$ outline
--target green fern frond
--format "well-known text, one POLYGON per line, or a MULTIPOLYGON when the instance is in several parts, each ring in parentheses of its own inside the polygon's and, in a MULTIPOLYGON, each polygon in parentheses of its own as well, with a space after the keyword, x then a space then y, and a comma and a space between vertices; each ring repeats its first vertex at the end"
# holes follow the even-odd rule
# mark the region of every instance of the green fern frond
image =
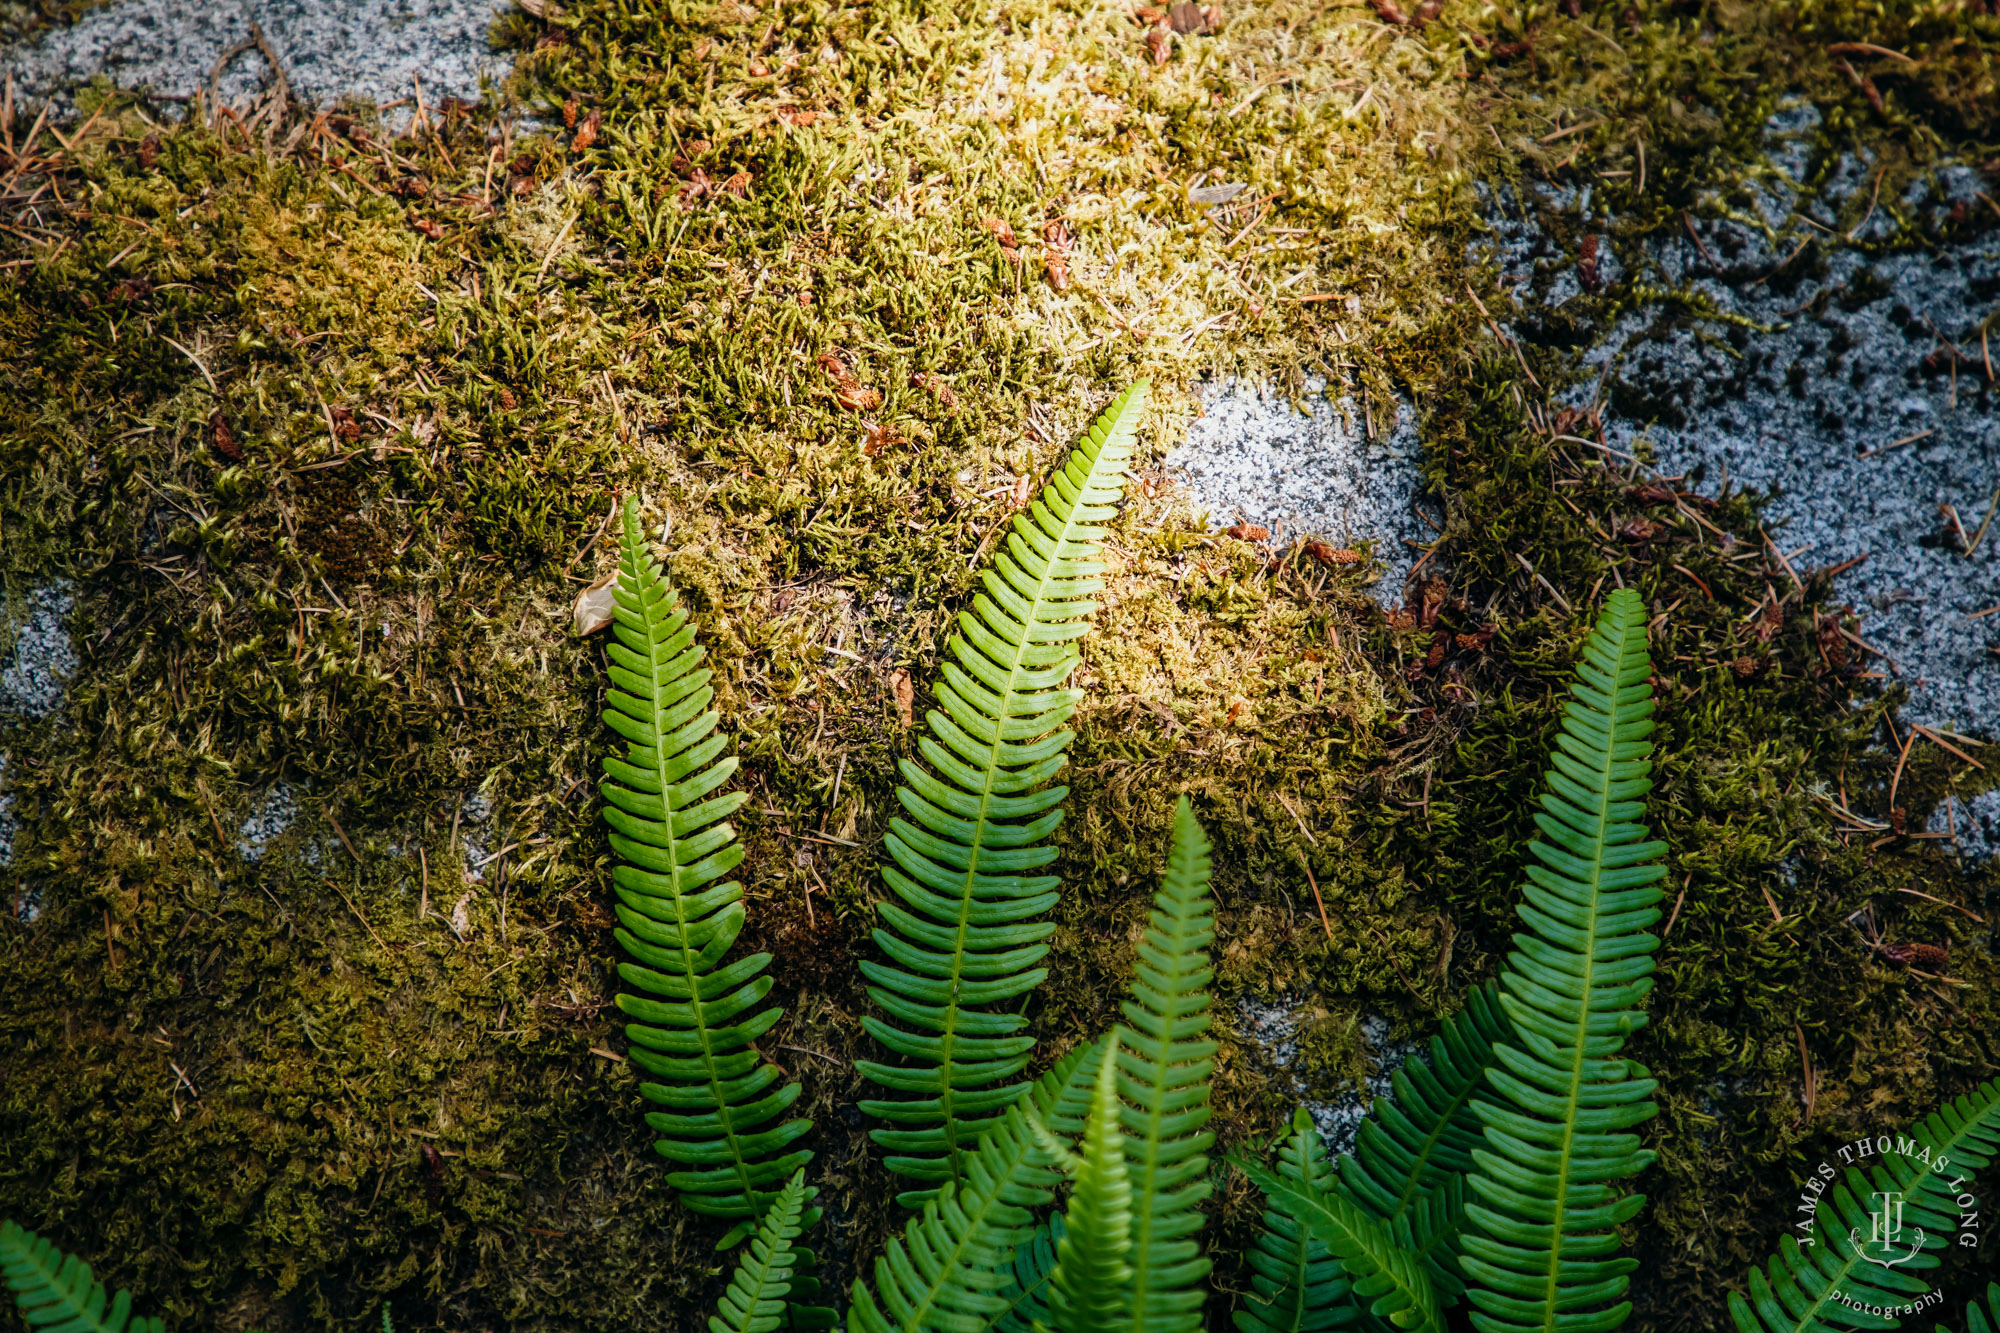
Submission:
POLYGON ((1765 1270, 1750 1270, 1748 1299, 1734 1291, 1728 1296, 1731 1313, 1739 1333, 1828 1333, 1839 1328, 1877 1329, 1894 1323, 1866 1312, 1867 1308, 1907 1304, 1930 1288, 1915 1272, 1939 1266, 1935 1252, 1947 1249, 1962 1217, 1956 1201, 1969 1188, 1972 1177, 2000 1156, 2000 1079, 1942 1106, 1898 1140, 1910 1140, 1911 1150, 1877 1158, 1869 1168, 1853 1165, 1819 1195, 1804 1237, 1785 1236, 1765 1270), (1876 1231, 1876 1195, 1900 1198, 1904 1236, 1893 1248, 1906 1253, 1920 1230, 1922 1251, 1892 1267, 1867 1254, 1876 1231))
POLYGON ((728 818, 748 797, 740 792, 718 794, 737 766, 710 705, 715 694, 691 623, 646 550, 636 498, 624 510, 604 722, 627 741, 624 758, 606 756, 603 792, 611 845, 623 861, 613 870, 619 942, 634 961, 619 965, 620 976, 642 994, 621 993, 616 1003, 636 1021, 627 1026, 632 1061, 657 1080, 641 1084, 642 1096, 666 1109, 645 1118, 661 1136, 655 1149, 679 1167, 665 1178, 692 1210, 713 1215, 755 1220, 783 1182, 812 1156, 791 1147, 811 1126, 809 1119, 779 1119, 801 1092, 752 1047, 783 1011, 759 1006, 771 988, 767 953, 724 962, 744 923, 741 884, 722 879, 742 861, 743 849, 728 818))
MULTIPOLYGON (((1359 1318, 1359 1308, 1351 1297, 1351 1284, 1340 1265, 1323 1244, 1282 1208, 1271 1206, 1262 1213, 1262 1228, 1246 1258, 1251 1270, 1252 1295, 1233 1313, 1238 1333, 1317 1333, 1345 1327, 1359 1318)), ((1294 1114, 1291 1134, 1281 1147, 1277 1168, 1279 1175, 1325 1193, 1335 1188, 1335 1169, 1326 1156, 1324 1144, 1309 1114, 1301 1107, 1294 1114)))
POLYGON ((1641 1171, 1654 1157, 1631 1130, 1654 1115, 1653 1082, 1640 1064, 1618 1057, 1628 1035, 1646 1020, 1639 1007, 1650 988, 1662 868, 1653 862, 1666 849, 1639 823, 1650 784, 1652 712, 1644 605, 1635 591, 1614 591, 1584 647, 1535 821, 1548 841, 1534 841, 1519 913, 1526 925, 1502 975, 1500 1003, 1514 1029, 1495 1049, 1487 1077, 1493 1096, 1472 1102, 1485 1125, 1483 1146, 1476 1148, 1460 1256, 1478 1333, 1608 1333, 1628 1316, 1631 1304, 1620 1300, 1636 1261, 1618 1256, 1615 1227, 1637 1215, 1645 1200, 1610 1183, 1641 1171))
POLYGON ((1006 1307, 992 1323, 994 1333, 1032 1333, 1036 1325, 1048 1321, 1048 1284, 1055 1265, 1057 1248, 1067 1231, 1062 1216, 1059 1212, 1038 1225, 1031 1237, 1017 1247, 1007 1275, 1008 1280, 998 1293, 1006 1307))
POLYGON ((1066 1228, 1050 1283, 1050 1325, 1059 1333, 1113 1333, 1127 1326, 1133 1271, 1125 1260, 1133 1245, 1133 1191, 1119 1124, 1118 1069, 1119 1032, 1115 1027, 1108 1040, 1113 1057, 1101 1062, 1065 1220, 1066 1228))
POLYGON ((784 1323, 794 1266, 794 1253, 791 1244, 799 1235, 806 1192, 803 1169, 796 1171, 765 1212, 762 1220, 739 1260, 715 1314, 706 1321, 710 1333, 772 1333, 784 1323))
MULTIPOLYGON (((882 903, 875 939, 887 960, 860 963, 882 1015, 864 1018, 865 1029, 902 1063, 856 1062, 867 1079, 910 1099, 864 1101, 860 1109, 896 1126, 873 1131, 892 1170, 931 1187, 963 1176, 960 1157, 990 1120, 1018 1100, 1032 1045, 1019 999, 1041 981, 1051 924, 1038 920, 1057 899, 1058 877, 1028 874, 1056 858, 1050 841, 1068 788, 1045 786, 1066 763, 1067 721, 1082 695, 1062 686, 1077 661, 1076 642, 1088 631, 1103 568, 1096 559, 1103 523, 1116 511, 1148 385, 1141 380, 1111 404, 1028 512, 1019 515, 952 638, 918 761, 903 759, 897 796, 907 816, 892 820, 882 874, 893 896, 882 903)), ((930 1196, 928 1187, 903 1196, 912 1207, 930 1196)))
POLYGON ((1264 1191, 1273 1209, 1295 1221, 1324 1246, 1346 1272, 1351 1283, 1351 1296, 1365 1311, 1409 1333, 1442 1333, 1443 1327, 1436 1292, 1422 1259, 1397 1243, 1386 1225, 1334 1190, 1274 1172, 1240 1151, 1230 1160, 1264 1191))
POLYGON ((873 1288, 860 1279, 853 1284, 847 1315, 849 1333, 983 1333, 1009 1306, 1007 1273, 1017 1247, 1035 1236, 1034 1210, 1050 1206, 1060 1178, 1037 1143, 1036 1124, 1071 1137, 1082 1133, 1105 1044, 1101 1040, 1068 1053, 1016 1104, 994 1119, 965 1153, 961 1181, 944 1185, 875 1261, 873 1288))
POLYGON ((1140 945, 1131 998, 1121 1006, 1131 1031, 1117 1049, 1118 1088, 1134 1201, 1132 1244, 1132 1330, 1187 1333, 1199 1328, 1204 1279, 1211 1265, 1193 1236, 1204 1222, 1199 1203, 1211 1192, 1206 1151, 1215 1137, 1205 1129, 1216 1044, 1204 1036, 1210 1025, 1208 985, 1214 975, 1206 951, 1214 936, 1210 876, 1210 844, 1184 795, 1177 804, 1167 868, 1140 945))
MULTIPOLYGON (((1983 1301, 1978 1296, 1967 1305, 1964 1333, 2000 1333, 2000 1283, 1989 1283, 1983 1301)), ((1940 1325, 1936 1333, 1952 1333, 1940 1325)))
POLYGON ((1393 1222, 1405 1216, 1441 1182, 1471 1171, 1473 1149, 1481 1144, 1483 1127, 1471 1104, 1486 1091, 1485 1071, 1493 1062, 1493 1046, 1508 1034, 1507 1022, 1500 1009, 1497 984, 1491 981, 1469 992, 1463 1009, 1446 1019, 1424 1055, 1414 1056, 1393 1074, 1391 1094, 1377 1100, 1357 1131, 1354 1152, 1340 1164, 1341 1182, 1348 1194, 1384 1221, 1393 1222))
POLYGON ((10 1221, 0 1221, 0 1271, 29 1325, 39 1333, 163 1333, 165 1325, 158 1317, 132 1317, 130 1292, 122 1290, 110 1297, 102 1284, 94 1279, 90 1266, 74 1255, 64 1255, 54 1244, 10 1221))

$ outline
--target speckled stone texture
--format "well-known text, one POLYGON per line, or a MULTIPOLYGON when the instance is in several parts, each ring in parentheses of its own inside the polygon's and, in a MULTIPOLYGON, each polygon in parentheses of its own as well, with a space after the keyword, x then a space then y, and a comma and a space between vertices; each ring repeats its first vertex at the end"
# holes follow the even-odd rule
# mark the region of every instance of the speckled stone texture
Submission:
MULTIPOLYGON (((413 96, 419 78, 428 105, 449 96, 476 102, 484 84, 504 78, 509 62, 490 49, 487 34, 496 12, 495 0, 251 0, 210 4, 191 0, 124 0, 86 14, 75 25, 42 32, 17 49, 0 52, 0 62, 15 80, 17 98, 41 99, 55 94, 66 108, 68 91, 102 73, 119 86, 173 96, 187 96, 204 85, 217 58, 259 23, 281 59, 294 97, 322 109, 348 99, 384 104, 413 96)), ((236 56, 218 83, 225 104, 241 104, 269 87, 270 71, 264 58, 254 50, 236 56)))
POLYGON ((1255 384, 1232 379, 1203 387, 1203 414, 1164 461, 1218 527, 1243 521, 1268 528, 1278 542, 1313 535, 1340 545, 1372 540, 1384 574, 1371 588, 1387 606, 1401 606, 1404 581, 1416 558, 1411 546, 1430 533, 1417 517, 1420 445, 1413 409, 1398 402, 1394 422, 1372 420, 1351 398, 1327 399, 1320 384, 1309 382, 1301 406, 1255 384))
MULTIPOLYGON (((2000 721, 2000 615, 1973 617, 2000 602, 2000 522, 1968 557, 1964 550, 2000 495, 2000 402, 1989 380, 1978 327, 2000 293, 2000 249, 1971 172, 1948 167, 1901 199, 1879 199, 1863 218, 1877 172, 1865 159, 1812 160, 1817 112, 1808 106, 1779 115, 1768 125, 1771 172, 1742 201, 1714 200, 1725 216, 1654 235, 1618 269, 1672 297, 1648 301, 1619 320, 1583 357, 1592 374, 1572 398, 1579 407, 1602 395, 1607 444, 1625 452, 1647 439, 1662 472, 1705 494, 1743 487, 1764 495, 1769 535, 1800 571, 1866 558, 1836 576, 1835 587, 1862 619, 1861 638, 1876 651, 1868 665, 1909 688, 1905 719, 1991 736, 2000 721), (1894 210, 1921 232, 1973 222, 1971 238, 1890 251, 1894 210)), ((1473 250, 1519 286, 1523 326, 1577 297, 1574 259, 1548 244, 1537 218, 1551 212, 1589 219, 1589 191, 1562 190, 1528 199, 1495 196, 1494 233, 1473 250)))

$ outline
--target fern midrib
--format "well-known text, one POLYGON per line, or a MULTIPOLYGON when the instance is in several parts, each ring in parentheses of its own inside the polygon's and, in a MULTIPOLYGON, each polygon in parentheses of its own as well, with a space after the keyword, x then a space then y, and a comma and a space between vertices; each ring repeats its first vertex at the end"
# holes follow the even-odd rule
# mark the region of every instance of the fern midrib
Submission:
MULTIPOLYGON (((673 867, 672 902, 679 943, 682 971, 689 985, 689 998, 709 1089, 730 1152, 731 1168, 753 1216, 757 1210, 757 1195, 733 1121, 721 1092, 721 1083, 696 969, 696 952, 688 945, 688 920, 680 884, 679 838, 672 833, 676 812, 669 773, 669 760, 661 743, 666 739, 659 701, 668 682, 663 680, 653 609, 644 602, 646 589, 657 582, 641 574, 639 593, 646 632, 649 676, 652 683, 651 705, 656 775, 659 781, 668 848, 664 848, 673 867)), ((663 597, 658 605, 666 606, 671 599, 663 597)))
POLYGON ((1610 706, 1606 713, 1606 738, 1597 793, 1596 831, 1590 884, 1591 904, 1581 991, 1585 1001, 1579 1006, 1570 1077, 1570 1089, 1562 1135, 1549 1258, 1545 1274, 1543 1330, 1556 1333, 1561 1287, 1562 1256, 1568 1234, 1563 1224, 1572 1183, 1571 1167, 1584 1074, 1600 917, 1597 907, 1603 891, 1601 883, 1609 824, 1609 806, 1620 716, 1618 679, 1630 626, 1620 633, 1610 677, 1610 706))
POLYGON ((1406 1215, 1414 1203, 1431 1193, 1435 1186, 1423 1184, 1423 1175, 1446 1130, 1453 1124, 1455 1116, 1473 1101, 1479 1090, 1480 1082, 1474 1077, 1447 1105, 1432 1131, 1424 1137, 1421 1151, 1414 1154, 1415 1164, 1406 1177, 1403 1189, 1397 1196, 1396 1205, 1385 1220, 1393 1223, 1406 1215))
MULTIPOLYGON (((983 843, 1004 741, 1004 725, 1011 714, 1023 658, 1030 641, 1028 631, 1039 622, 1046 591, 1071 539, 1071 533, 1097 468, 1095 457, 1063 523, 1061 533, 1044 565, 1044 572, 1038 580, 1020 641, 1016 643, 1008 665, 1007 688, 1000 694, 1001 704, 985 767, 967 870, 963 882, 950 971, 951 988, 940 1046, 940 1102, 947 1146, 947 1158, 953 1181, 962 1181, 959 1162, 959 1122, 953 1111, 954 1087, 952 1080, 962 971, 966 955, 966 941, 983 843)), ((981 651, 968 642, 969 651, 981 651)))
MULTIPOLYGON (((1160 1162, 1161 1126, 1167 1081, 1173 1064, 1172 1037, 1177 1023, 1185 1014, 1184 995, 1175 995, 1173 1004, 1163 1011, 1162 1037, 1156 1039, 1161 1054, 1152 1063, 1152 1076, 1149 1085, 1153 1094, 1146 1112, 1143 1167, 1133 1193, 1136 1205, 1130 1254, 1133 1272, 1132 1329, 1146 1329, 1149 1315, 1145 1299, 1151 1274, 1150 1249, 1158 1211, 1154 1197, 1160 1162)), ((1178 984, 1178 977, 1169 984, 1178 984)))

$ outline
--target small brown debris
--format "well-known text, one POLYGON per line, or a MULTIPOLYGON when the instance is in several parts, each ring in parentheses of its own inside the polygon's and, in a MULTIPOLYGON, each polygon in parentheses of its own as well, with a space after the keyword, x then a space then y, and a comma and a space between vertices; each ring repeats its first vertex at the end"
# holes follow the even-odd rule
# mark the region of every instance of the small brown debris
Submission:
POLYGON ((434 241, 441 239, 445 233, 445 229, 442 224, 432 218, 412 218, 412 226, 424 236, 434 241))
POLYGON ((950 411, 955 411, 959 405, 959 398, 949 384, 940 376, 934 372, 924 372, 910 376, 911 387, 924 389, 933 395, 950 411))
POLYGON ((1660 536, 1666 529, 1665 525, 1644 517, 1635 517, 1617 525, 1615 530, 1618 536, 1630 541, 1650 541, 1660 536))
POLYGON ((1444 579, 1433 576, 1424 580, 1418 587, 1406 593, 1405 609, 1415 613, 1419 625, 1427 630, 1434 626, 1448 598, 1449 588, 1444 579))
POLYGON ((1209 32, 1210 25, 1202 9, 1190 0, 1178 0, 1168 8, 1167 19, 1174 32, 1183 35, 1209 32))
POLYGON ((211 414, 208 421, 212 445, 217 453, 234 462, 241 462, 245 456, 236 441, 222 409, 218 407, 211 414))
POLYGON ((905 438, 891 427, 874 423, 869 423, 865 425, 864 439, 860 449, 864 456, 872 458, 879 455, 888 448, 905 442, 905 438))
POLYGON ((1222 535, 1248 542, 1263 542, 1269 540, 1270 534, 1269 528, 1244 522, 1240 522, 1222 530, 1222 535))
POLYGON ((1024 474, 1015 479, 1011 494, 1011 507, 1017 511, 1027 508, 1033 496, 1033 485, 1029 475, 1024 474))
POLYGON ((1626 493, 1629 498, 1648 504, 1673 504, 1676 499, 1676 492, 1665 486, 1654 483, 1629 488, 1626 493))
POLYGON ((888 684, 898 712, 900 726, 905 730, 914 726, 914 689, 910 672, 899 668, 889 674, 888 684))
POLYGON ((574 130, 577 125, 579 110, 579 103, 574 96, 565 101, 562 110, 563 121, 566 129, 574 130))
POLYGON ((1173 39, 1171 27, 1161 25, 1150 28, 1146 34, 1145 42, 1150 52, 1155 66, 1163 66, 1170 57, 1173 39))
POLYGON ((989 216, 982 219, 980 227, 992 234, 1001 247, 1008 250, 1017 249, 1018 243, 1016 235, 1010 224, 997 217, 989 216))
POLYGON ((532 175, 535 170, 535 161, 525 150, 509 163, 508 169, 513 175, 524 176, 532 175))
POLYGON ((837 387, 835 397, 840 406, 849 410, 860 412, 873 411, 881 407, 884 399, 880 391, 871 387, 851 383, 837 387))
POLYGON ((402 197, 417 199, 426 197, 430 191, 429 183, 420 176, 410 174, 399 178, 392 187, 393 193, 402 197))
POLYGON ((1347 566, 1360 563, 1362 559, 1361 553, 1351 548, 1336 548, 1325 542, 1316 538, 1306 538, 1302 543, 1305 553, 1323 565, 1347 566))
POLYGON ((1601 290, 1603 284, 1599 263, 1600 239, 1595 233, 1584 237, 1581 243, 1577 267, 1579 283, 1586 292, 1595 293, 1601 290))
POLYGON ((1440 634, 1439 638, 1434 641, 1425 658, 1425 667, 1430 670, 1436 670, 1443 662, 1447 652, 1448 636, 1440 634))
POLYGON ((1819 649, 1828 664, 1836 671, 1844 670, 1850 662, 1846 639, 1841 631, 1840 618, 1837 614, 1820 613, 1816 618, 1815 635, 1819 649))
POLYGON ((1455 643, 1462 650, 1473 652, 1483 652, 1497 635, 1497 626, 1487 623, 1470 633, 1462 633, 1455 636, 1455 643))
POLYGON ((515 396, 509 387, 503 385, 498 390, 497 396, 503 410, 512 411, 516 409, 517 403, 515 396))
POLYGON ((1941 969, 1949 964, 1949 947, 1923 943, 1889 943, 1881 946, 1878 952, 1887 960, 1900 966, 1914 966, 1928 970, 1941 969))
POLYGON ((1164 7, 1148 5, 1139 5, 1132 10, 1133 20, 1143 26, 1152 26, 1167 22, 1168 10, 1164 7))
POLYGON ((747 197, 752 179, 751 174, 747 171, 740 170, 729 177, 723 184, 721 188, 724 192, 732 194, 740 198, 747 197))
POLYGON ((1858 72, 1847 59, 1836 59, 1834 65, 1855 87, 1859 89, 1873 110, 1878 114, 1886 114, 1886 107, 1879 90, 1871 78, 1858 72))
POLYGON ((814 110, 797 108, 780 109, 776 114, 779 120, 796 128, 808 128, 820 118, 821 113, 814 110))
POLYGON ((1561 8, 1563 13, 1573 19, 1580 19, 1582 15, 1582 0, 1561 0, 1561 8))
POLYGON ((120 280, 109 289, 109 295, 122 302, 130 302, 142 299, 152 294, 153 286, 150 281, 142 276, 134 276, 120 280))
POLYGON ((158 132, 150 132, 142 139, 138 151, 138 164, 143 171, 152 171, 157 162, 161 147, 161 140, 158 132))
POLYGON ((1748 679, 1757 675, 1763 668, 1766 662, 1763 658, 1751 655, 1743 655, 1732 660, 1729 667, 1739 679, 1748 679))
POLYGON ((1061 219, 1052 219, 1043 226, 1045 273, 1049 284, 1058 291, 1066 291, 1070 283, 1068 265, 1068 255, 1073 245, 1067 227, 1061 219))
POLYGON ((1532 52, 1534 44, 1532 40, 1522 40, 1512 42, 1495 44, 1489 52, 1496 60, 1511 60, 1532 52))
POLYGON ((756 78, 768 77, 770 71, 768 66, 760 60, 754 60, 749 63, 747 70, 749 77, 756 78))
POLYGON ((343 441, 351 443, 360 437, 363 427, 346 406, 333 406, 329 410, 335 434, 343 441))
POLYGON ((598 139, 602 125, 602 110, 593 109, 585 121, 576 131, 572 140, 571 148, 573 152, 581 153, 590 148, 598 139))

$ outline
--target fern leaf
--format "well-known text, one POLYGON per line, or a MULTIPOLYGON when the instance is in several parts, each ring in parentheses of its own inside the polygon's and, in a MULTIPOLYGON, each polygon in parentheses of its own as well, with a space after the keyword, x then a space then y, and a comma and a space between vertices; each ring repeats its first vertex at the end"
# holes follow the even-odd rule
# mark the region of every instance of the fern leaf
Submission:
POLYGON ((1336 1191, 1276 1173, 1241 1152, 1230 1160, 1264 1191, 1273 1209, 1290 1218, 1327 1249, 1349 1276, 1352 1298, 1367 1312, 1409 1333, 1442 1333, 1443 1325, 1435 1289, 1421 1259, 1397 1243, 1388 1226, 1336 1191))
POLYGON ((1005 1308, 992 1323, 995 1333, 1031 1333, 1037 1324, 1048 1321, 1048 1285, 1055 1266, 1057 1248, 1066 1233, 1063 1217, 1058 1212, 1036 1227, 1032 1236, 1017 1247, 1007 1275, 1008 1281, 999 1294, 1005 1308))
POLYGON ((1630 1315, 1630 1303, 1620 1301, 1636 1261, 1617 1256, 1616 1226, 1637 1215, 1645 1198, 1621 1194, 1613 1182, 1641 1171, 1654 1157, 1630 1130, 1656 1114, 1644 1067, 1618 1056, 1628 1034, 1642 1024, 1658 938, 1645 930, 1659 918, 1662 843, 1649 840, 1640 819, 1650 782, 1651 694, 1644 605, 1635 591, 1614 591, 1584 649, 1535 821, 1547 840, 1533 842, 1520 914, 1525 923, 1502 975, 1500 1002, 1514 1030, 1496 1046, 1487 1078, 1493 1096, 1472 1103, 1485 1125, 1483 1145, 1474 1149, 1460 1258, 1477 1333, 1607 1333, 1630 1315))
POLYGON ((2000 1079, 1942 1106, 1899 1139, 1898 1151, 1878 1159, 1867 1169, 1855 1164, 1819 1195, 1804 1237, 1785 1236, 1764 1270, 1750 1270, 1748 1297, 1731 1291, 1728 1305, 1739 1333, 1827 1333, 1840 1328, 1886 1329, 1894 1322, 1865 1312, 1868 1308, 1908 1304, 1928 1290, 1928 1284, 1915 1273, 1938 1267, 1936 1252, 1948 1248, 1962 1214, 1956 1203, 1974 1175, 2000 1157, 2000 1079), (1901 1197, 1904 1235, 1895 1249, 1906 1252, 1920 1230, 1923 1251, 1893 1267, 1866 1253, 1876 1229, 1873 1213, 1878 1193, 1901 1197), (1908 1153, 1899 1150, 1904 1138, 1912 1142, 1908 1153))
POLYGON ((806 1193, 803 1169, 795 1171, 768 1209, 746 1248, 719 1303, 718 1313, 707 1320, 708 1333, 772 1333, 785 1322, 787 1299, 791 1292, 795 1252, 790 1244, 799 1236, 806 1193))
MULTIPOLYGON (((1962 1333, 2000 1333, 2000 1283, 1989 1283, 1983 1301, 1977 1297, 1967 1305, 1965 1328, 1962 1333)), ((1937 1333, 1951 1333, 1940 1325, 1937 1333)))
POLYGON ((90 1266, 74 1255, 64 1255, 53 1243, 9 1221, 0 1221, 0 1276, 5 1278, 27 1323, 39 1333, 164 1333, 164 1323, 157 1317, 132 1317, 130 1292, 121 1289, 112 1297, 93 1276, 90 1266))
POLYGON ((891 1169, 926 1186, 903 1197, 916 1207, 942 1182, 964 1178, 961 1156, 988 1123, 1019 1098, 1034 1040, 1025 1034, 1019 999, 1041 981, 1051 925, 1038 919, 1057 900, 1057 876, 1031 874, 1057 856, 1049 842, 1068 788, 1045 786, 1063 767, 1071 732, 1061 729, 1082 696, 1062 685, 1077 661, 1076 641, 1087 634, 1103 567, 1095 558, 1103 528, 1119 500, 1147 385, 1141 380, 1111 404, 1028 512, 1019 516, 952 639, 918 761, 905 758, 897 796, 907 816, 892 820, 882 875, 893 896, 881 904, 875 939, 886 959, 860 963, 882 1015, 864 1018, 865 1029, 901 1063, 856 1062, 866 1078, 909 1099, 863 1101, 860 1109, 895 1126, 873 1131, 891 1169))
MULTIPOLYGON (((1233 1314, 1238 1333, 1322 1333, 1352 1324, 1360 1313, 1351 1296, 1351 1285, 1339 1263, 1318 1239, 1280 1207, 1266 1207, 1260 1232, 1246 1258, 1251 1270, 1252 1295, 1233 1314)), ((1335 1187, 1335 1173, 1311 1116, 1302 1107, 1294 1113, 1292 1133, 1282 1145, 1277 1168, 1279 1175, 1325 1194, 1335 1187)))
POLYGON ((1070 1051, 1017 1102, 992 1121, 964 1155, 961 1181, 945 1184, 875 1262, 873 1287, 858 1279, 852 1287, 847 1319, 849 1333, 983 1333, 1009 1306, 1007 1273, 1017 1247, 1035 1236, 1034 1210, 1050 1206, 1060 1178, 1037 1143, 1036 1123, 1069 1137, 1081 1134, 1104 1048, 1102 1041, 1070 1051))
POLYGON ((1485 1071, 1493 1062, 1493 1046, 1508 1033, 1495 982, 1490 982, 1469 992, 1464 1008, 1447 1019, 1431 1039, 1427 1058, 1418 1054, 1393 1075, 1391 1094, 1376 1101, 1357 1131, 1354 1152, 1340 1164, 1341 1183, 1348 1194, 1381 1219, 1392 1223, 1406 1216, 1441 1182, 1471 1171, 1473 1149, 1481 1144, 1482 1125, 1471 1104, 1485 1090, 1485 1071))
POLYGON ((1199 1328, 1204 1279, 1211 1266, 1193 1237, 1204 1221, 1199 1205, 1208 1196, 1209 1084, 1216 1044, 1203 1035, 1210 1025, 1208 984, 1213 976, 1206 951, 1214 936, 1210 876, 1210 844, 1184 795, 1177 805, 1167 868, 1140 945, 1131 998, 1121 1006, 1131 1031, 1117 1049, 1118 1087, 1134 1201, 1132 1245, 1132 1330, 1189 1333, 1199 1328))
POLYGON ((606 756, 602 789, 611 845, 623 862, 613 870, 619 942, 633 960, 619 965, 620 976, 640 994, 620 993, 617 1005, 636 1021, 627 1026, 632 1061, 655 1079, 641 1084, 641 1095, 664 1109, 645 1118, 661 1136, 655 1149, 679 1167, 665 1178, 692 1210, 753 1221, 812 1154, 792 1146, 812 1125, 808 1119, 780 1119, 801 1092, 751 1046, 783 1013, 761 1006, 773 983, 764 973, 771 955, 762 953, 724 962, 744 923, 741 884, 723 879, 744 856, 728 818, 748 797, 742 792, 719 793, 737 766, 711 705, 714 694, 693 627, 647 551, 634 498, 624 511, 604 722, 626 741, 624 757, 606 756))
POLYGON ((1059 1333, 1112 1333, 1126 1326, 1133 1272, 1125 1259, 1133 1244, 1133 1190, 1119 1124, 1118 1067, 1119 1032, 1115 1027, 1109 1039, 1112 1058, 1101 1061, 1065 1221, 1066 1229, 1050 1284, 1051 1327, 1059 1333))

